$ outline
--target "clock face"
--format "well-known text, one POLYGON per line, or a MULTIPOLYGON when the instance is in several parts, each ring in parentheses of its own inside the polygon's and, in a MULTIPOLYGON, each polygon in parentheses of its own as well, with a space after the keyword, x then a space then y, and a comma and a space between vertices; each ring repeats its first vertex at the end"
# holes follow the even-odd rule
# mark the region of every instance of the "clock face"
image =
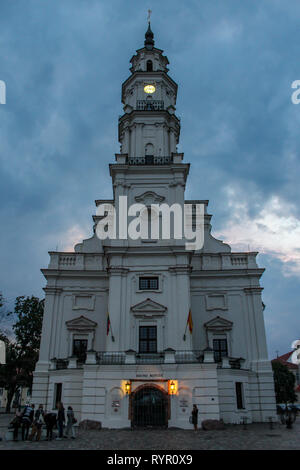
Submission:
POLYGON ((144 87, 144 92, 150 94, 154 93, 156 89, 154 85, 147 85, 145 86, 144 87))

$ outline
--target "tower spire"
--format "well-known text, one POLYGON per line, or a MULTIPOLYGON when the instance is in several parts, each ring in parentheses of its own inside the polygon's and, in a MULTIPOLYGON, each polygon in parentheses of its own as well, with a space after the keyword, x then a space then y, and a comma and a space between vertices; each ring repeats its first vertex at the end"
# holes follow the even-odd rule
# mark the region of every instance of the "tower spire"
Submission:
POLYGON ((145 46, 148 50, 152 50, 154 46, 154 35, 151 29, 150 23, 150 19, 152 11, 149 8, 148 12, 148 16, 147 18, 148 24, 148 28, 145 34, 145 40, 144 44, 145 46))

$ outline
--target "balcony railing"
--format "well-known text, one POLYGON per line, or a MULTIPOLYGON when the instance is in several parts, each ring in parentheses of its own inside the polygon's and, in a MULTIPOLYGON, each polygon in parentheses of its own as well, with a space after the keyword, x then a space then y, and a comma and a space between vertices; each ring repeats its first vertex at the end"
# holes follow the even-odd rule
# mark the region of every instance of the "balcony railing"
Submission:
POLYGON ((157 111, 164 110, 164 102, 161 100, 137 100, 136 107, 137 110, 146 111, 157 111))
POLYGON ((128 164, 131 165, 168 165, 172 163, 172 156, 159 156, 147 155, 143 157, 134 157, 128 158, 128 164))
POLYGON ((163 364, 164 362, 164 354, 163 352, 161 353, 156 353, 150 354, 152 353, 144 354, 140 353, 136 354, 136 363, 139 364, 163 364))
POLYGON ((116 364, 118 365, 125 364, 125 356, 126 358, 125 352, 97 352, 96 354, 96 358, 97 364, 102 365, 107 365, 116 364))
MULTIPOLYGON (((124 352, 117 351, 109 352, 104 351, 96 352, 92 351, 90 352, 94 358, 93 362, 85 361, 89 364, 106 365, 115 365, 134 364, 138 365, 147 364, 168 364, 172 363, 179 364, 196 364, 208 362, 217 362, 213 360, 206 361, 205 356, 205 351, 199 350, 187 350, 179 351, 167 350, 162 352, 152 353, 138 353, 134 351, 124 352)), ((51 360, 52 364, 52 369, 60 370, 70 368, 82 368, 84 364, 73 356, 72 358, 60 359, 55 358, 51 360)), ((223 361, 217 363, 217 368, 224 367, 235 369, 240 369, 242 364, 245 360, 242 358, 226 358, 227 365, 223 364, 223 361)))
POLYGON ((177 364, 198 363, 202 363, 204 358, 204 352, 201 350, 194 350, 190 351, 176 351, 175 354, 175 361, 177 364))

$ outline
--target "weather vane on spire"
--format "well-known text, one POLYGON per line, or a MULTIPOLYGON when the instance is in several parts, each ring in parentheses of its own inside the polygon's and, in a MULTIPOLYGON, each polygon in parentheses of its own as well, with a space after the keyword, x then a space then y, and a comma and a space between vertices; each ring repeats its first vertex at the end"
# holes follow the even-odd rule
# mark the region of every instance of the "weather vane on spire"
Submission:
POLYGON ((147 20, 150 25, 150 19, 152 11, 151 9, 148 9, 148 15, 147 20))

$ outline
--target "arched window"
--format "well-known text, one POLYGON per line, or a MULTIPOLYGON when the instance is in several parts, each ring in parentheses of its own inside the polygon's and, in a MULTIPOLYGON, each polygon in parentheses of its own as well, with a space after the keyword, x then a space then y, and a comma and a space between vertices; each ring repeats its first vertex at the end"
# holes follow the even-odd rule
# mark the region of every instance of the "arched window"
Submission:
POLYGON ((154 145, 152 143, 148 143, 145 147, 145 156, 153 156, 154 154, 154 145))
POLYGON ((147 63, 147 72, 153 71, 153 64, 151 60, 148 60, 147 63))

